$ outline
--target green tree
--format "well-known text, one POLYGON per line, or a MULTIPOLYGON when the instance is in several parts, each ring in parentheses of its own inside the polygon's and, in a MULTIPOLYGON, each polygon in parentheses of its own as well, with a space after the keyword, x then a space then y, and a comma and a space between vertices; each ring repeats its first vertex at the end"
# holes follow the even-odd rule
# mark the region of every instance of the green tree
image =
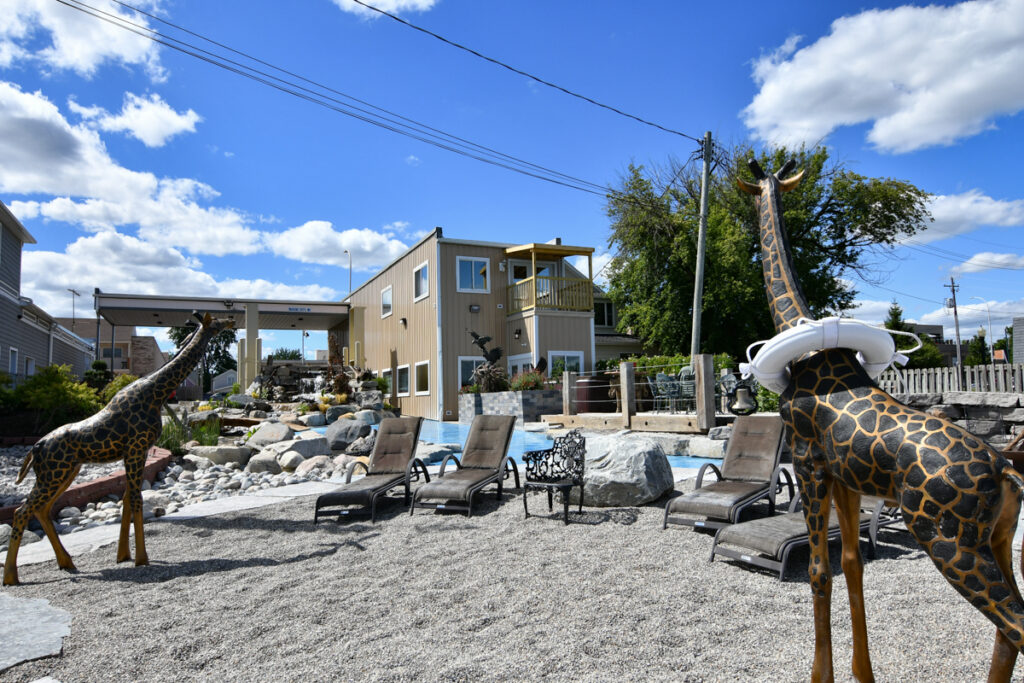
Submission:
POLYGON ((271 356, 274 360, 301 360, 302 358, 300 349, 279 348, 274 350, 271 356))
POLYGON ((979 331, 968 343, 966 356, 963 361, 965 366, 982 365, 990 364, 991 360, 988 345, 983 334, 979 331))
POLYGON ((94 360, 91 365, 91 369, 83 372, 83 379, 86 384, 100 392, 113 378, 113 372, 109 370, 105 361, 99 360, 94 360))
MULTIPOLYGON (((794 265, 813 314, 820 317, 851 307, 857 292, 845 283, 850 273, 872 278, 867 252, 893 246, 896 241, 921 229, 930 218, 926 208, 927 194, 905 181, 860 176, 831 161, 825 148, 790 150, 779 148, 756 155, 763 169, 777 170, 791 156, 804 171, 804 181, 793 191, 783 195, 782 204, 794 265)), ((608 196, 606 211, 612 223, 609 245, 616 253, 609 267, 609 294, 619 310, 619 330, 630 328, 648 345, 660 347, 662 353, 689 352, 699 213, 700 178, 696 168, 675 168, 668 190, 642 168, 631 165, 619 192, 608 196)), ((715 170, 709 193, 709 210, 702 312, 701 350, 728 353, 743 358, 748 344, 774 335, 761 272, 757 213, 751 197, 736 188, 735 177, 752 178, 745 161, 754 154, 749 147, 739 147, 715 170)))
MULTIPOLYGON (((946 365, 944 357, 933 340, 927 335, 921 334, 920 338, 922 347, 918 350, 908 355, 909 360, 905 367, 911 369, 921 368, 942 367, 946 365)), ((886 329, 907 332, 912 331, 912 326, 903 320, 903 310, 894 299, 891 303, 884 325, 886 329)), ((911 338, 901 335, 893 335, 896 343, 896 348, 904 351, 916 345, 911 338)))
MULTIPOLYGON (((211 339, 199 364, 201 369, 203 381, 203 392, 209 391, 212 377, 228 370, 237 370, 237 362, 230 352, 237 340, 236 330, 232 329, 224 329, 211 339)), ((184 327, 173 327, 169 329, 168 335, 177 347, 177 352, 181 350, 195 329, 196 324, 191 324, 184 327)))

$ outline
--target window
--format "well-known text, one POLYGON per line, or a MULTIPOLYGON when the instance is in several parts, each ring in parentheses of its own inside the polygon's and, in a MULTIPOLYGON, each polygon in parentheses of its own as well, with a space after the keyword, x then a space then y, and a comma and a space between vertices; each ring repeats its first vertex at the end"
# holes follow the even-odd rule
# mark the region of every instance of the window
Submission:
POLYGON ((415 382, 415 388, 414 390, 416 395, 429 395, 430 391, 429 374, 429 361, 423 361, 415 364, 414 378, 415 382))
POLYGON ((35 366, 35 360, 31 357, 25 357, 25 376, 30 377, 34 376, 36 371, 35 366))
POLYGON ((9 346, 9 374, 13 377, 18 377, 18 349, 9 346))
POLYGON ((549 365, 549 374, 552 379, 556 379, 560 378, 563 372, 572 372, 577 373, 581 372, 583 365, 583 356, 582 352, 574 351, 550 351, 548 355, 549 365))
POLYGON ((391 369, 388 369, 380 371, 379 376, 387 381, 387 386, 385 392, 386 397, 392 395, 392 390, 393 386, 392 381, 392 373, 391 369))
POLYGON ((522 355, 509 356, 508 360, 509 366, 509 373, 510 377, 524 373, 529 372, 533 369, 532 356, 531 354, 520 354, 522 355))
POLYGON ((410 390, 410 370, 409 365, 397 366, 397 377, 396 396, 409 396, 410 390))
POLYGON ((457 256, 457 291, 461 292, 484 293, 489 293, 489 259, 457 256))
POLYGON ((428 285, 429 271, 428 262, 424 262, 417 267, 414 271, 413 277, 414 281, 414 302, 427 297, 429 293, 429 283, 428 285))
POLYGON ((595 302, 595 313, 594 322, 595 326, 614 326, 614 310, 611 302, 595 302))
POLYGON ((381 291, 381 312, 380 317, 383 318, 390 316, 393 312, 392 305, 392 286, 389 285, 381 291))
POLYGON ((485 362, 483 358, 479 356, 469 356, 471 357, 459 356, 459 388, 474 384, 472 377, 473 372, 477 367, 485 362))

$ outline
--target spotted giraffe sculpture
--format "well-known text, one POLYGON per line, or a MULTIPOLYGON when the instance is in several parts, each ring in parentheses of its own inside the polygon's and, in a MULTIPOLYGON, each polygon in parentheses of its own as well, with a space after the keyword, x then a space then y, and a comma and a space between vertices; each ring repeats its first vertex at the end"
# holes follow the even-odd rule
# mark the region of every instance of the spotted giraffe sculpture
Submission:
POLYGON ((22 481, 31 466, 35 473, 36 481, 25 503, 15 511, 4 569, 3 585, 18 585, 17 555, 25 528, 32 516, 38 520, 52 545, 60 568, 73 571, 75 567, 70 556, 61 543, 51 519, 51 508, 75 478, 82 464, 88 462, 108 462, 124 458, 126 482, 117 555, 117 562, 130 560, 129 525, 134 522, 136 554, 135 565, 148 564, 143 533, 141 482, 148 450, 156 441, 162 430, 160 409, 200 360, 210 339, 219 332, 233 325, 232 320, 214 320, 207 314, 184 348, 161 368, 125 387, 98 413, 82 421, 57 427, 31 447, 20 470, 17 481, 22 481))
MULTIPOLYGON (((842 537, 842 566, 846 579, 852 616, 853 674, 860 681, 874 681, 869 654, 862 587, 862 563, 857 535, 861 493, 897 501, 907 528, 949 583, 998 627, 988 681, 1008 681, 1024 639, 1024 605, 1012 572, 1011 543, 1017 522, 1024 482, 1004 457, 980 439, 949 421, 909 408, 879 388, 862 365, 855 349, 834 347, 799 355, 789 366, 789 378, 779 403, 791 449, 810 538, 810 582, 813 593, 815 648, 812 681, 833 681, 830 617, 831 577, 827 544, 828 517, 834 500, 842 537)), ((780 206, 781 193, 796 188, 803 174, 785 178, 795 165, 791 160, 775 175, 765 174, 753 159, 749 165, 758 183, 740 182, 741 189, 755 196, 759 212, 761 254, 766 288, 774 326, 780 334, 812 316, 793 269, 780 206)))

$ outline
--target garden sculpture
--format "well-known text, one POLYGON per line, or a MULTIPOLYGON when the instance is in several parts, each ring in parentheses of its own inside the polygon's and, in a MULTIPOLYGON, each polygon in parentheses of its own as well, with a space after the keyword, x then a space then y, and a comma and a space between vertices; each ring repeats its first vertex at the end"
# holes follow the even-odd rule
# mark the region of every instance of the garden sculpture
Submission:
POLYGON ((951 421, 907 407, 879 388, 872 379, 899 354, 883 360, 884 335, 895 349, 886 331, 847 319, 810 320, 810 310, 795 275, 782 216, 781 193, 796 188, 803 174, 785 178, 795 165, 791 160, 775 175, 765 174, 753 159, 748 163, 758 183, 740 182, 741 189, 755 196, 759 214, 761 255, 767 293, 776 334, 746 368, 781 395, 780 405, 800 490, 811 547, 809 570, 813 599, 815 646, 812 681, 833 681, 830 619, 831 577, 827 544, 829 514, 833 500, 841 528, 843 570, 846 578, 852 617, 853 675, 860 681, 873 681, 866 631, 858 524, 861 493, 898 502, 907 528, 953 587, 998 627, 988 681, 1008 681, 1024 639, 1024 604, 1012 573, 1011 544, 1019 513, 1024 482, 1000 453, 951 421), (785 363, 759 363, 762 357, 780 359, 779 348, 789 355, 785 363))
POLYGON ((64 425, 50 432, 31 447, 19 472, 17 483, 24 478, 30 467, 35 471, 36 481, 26 501, 15 512, 4 569, 3 585, 18 585, 17 557, 24 530, 32 516, 38 520, 52 545, 60 568, 73 571, 75 567, 70 556, 61 543, 51 520, 51 508, 75 478, 82 464, 88 462, 102 463, 124 458, 126 482, 117 555, 117 562, 130 560, 129 523, 134 523, 136 554, 135 565, 148 564, 143 534, 141 483, 148 450, 157 440, 162 430, 161 407, 200 360, 210 339, 234 323, 230 320, 214 320, 207 314, 184 348, 163 367, 125 387, 98 413, 80 422, 64 425))

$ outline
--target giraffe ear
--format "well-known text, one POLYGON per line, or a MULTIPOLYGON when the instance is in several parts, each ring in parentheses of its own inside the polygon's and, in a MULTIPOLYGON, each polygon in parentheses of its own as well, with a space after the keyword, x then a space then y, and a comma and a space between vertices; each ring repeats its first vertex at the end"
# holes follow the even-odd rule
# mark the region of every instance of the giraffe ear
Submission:
POLYGON ((209 327, 212 321, 212 317, 208 311, 204 316, 202 321, 203 327, 209 327))
POLYGON ((745 181, 741 179, 737 179, 738 188, 742 191, 755 196, 759 196, 761 193, 761 189, 759 185, 745 181))

